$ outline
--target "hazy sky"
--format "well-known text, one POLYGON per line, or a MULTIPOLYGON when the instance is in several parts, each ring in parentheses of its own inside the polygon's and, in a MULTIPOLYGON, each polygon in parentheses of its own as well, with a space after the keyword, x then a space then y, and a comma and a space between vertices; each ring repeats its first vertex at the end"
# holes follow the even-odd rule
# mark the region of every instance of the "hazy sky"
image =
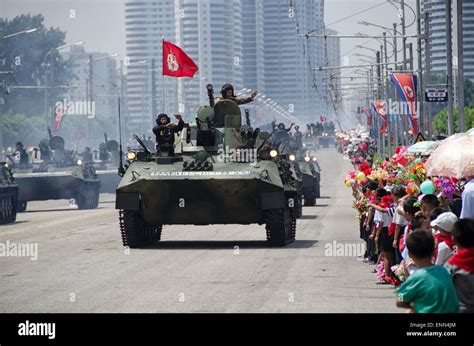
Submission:
MULTIPOLYGON (((86 42, 85 48, 89 51, 98 51, 111 54, 118 53, 121 59, 126 55, 125 44, 124 9, 125 0, 0 0, 0 16, 10 18, 20 14, 36 14, 40 13, 44 15, 46 26, 55 26, 67 31, 67 44, 82 41, 86 42)), ((374 35, 384 30, 371 28, 358 24, 359 21, 366 21, 385 26, 392 26, 392 22, 399 22, 396 9, 385 0, 326 0, 325 12, 325 21, 327 25, 343 34, 352 34, 358 32, 374 35), (377 7, 348 19, 340 20, 374 6, 377 7)), ((359 58, 352 55, 351 51, 355 45, 365 43, 368 39, 342 39, 341 46, 342 57, 347 56, 351 65, 357 63, 359 58)), ((377 49, 381 44, 373 40, 366 45, 377 49)), ((407 8, 407 24, 411 24, 413 16, 407 8)), ((407 4, 415 7, 415 0, 407 0, 407 4)), ((367 50, 359 50, 359 53, 372 54, 367 50)), ((412 25, 409 32, 412 33, 416 26, 412 25)))

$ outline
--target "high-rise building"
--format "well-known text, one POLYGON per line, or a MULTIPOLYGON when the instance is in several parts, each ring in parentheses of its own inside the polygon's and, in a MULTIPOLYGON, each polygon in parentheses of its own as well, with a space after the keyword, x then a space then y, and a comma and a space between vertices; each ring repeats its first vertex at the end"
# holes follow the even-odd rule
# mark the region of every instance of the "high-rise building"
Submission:
MULTIPOLYGON (((339 69, 325 70, 323 84, 325 87, 329 105, 328 110, 329 113, 334 113, 334 107, 340 104, 341 98, 341 70, 339 69)), ((336 37, 328 37, 324 46, 326 63, 323 65, 332 67, 341 66, 340 38, 336 37)), ((337 31, 330 29, 326 29, 326 34, 332 36, 338 35, 337 31)))
MULTIPOLYGON (((106 53, 92 52, 87 52, 83 46, 71 47, 70 52, 62 53, 63 59, 71 64, 74 77, 73 88, 68 89, 64 95, 64 99, 55 101, 63 101, 65 100, 75 102, 93 102, 94 118, 103 123, 108 121, 116 116, 118 107, 117 98, 120 92, 120 80, 115 58, 106 53)), ((89 105, 89 111, 93 108, 89 105)), ((88 114, 83 114, 84 118, 88 114)))
POLYGON ((182 113, 194 118, 199 106, 208 104, 206 85, 210 83, 213 84, 216 97, 220 92, 221 86, 227 83, 233 84, 235 90, 242 88, 243 53, 242 32, 242 11, 241 0, 222 1, 218 0, 175 0, 176 26, 176 43, 197 63, 199 70, 193 79, 183 78, 179 80, 178 95, 178 102, 182 113))
POLYGON ((289 1, 277 0, 279 1, 263 0, 264 16, 263 20, 264 38, 264 68, 265 94, 280 105, 288 112, 303 121, 314 121, 325 110, 324 91, 319 87, 322 83, 322 74, 313 70, 324 63, 323 39, 302 36, 307 33, 317 34, 324 32, 324 0, 289 1))
POLYGON ((162 38, 173 42, 175 38, 175 0, 130 0, 125 3, 126 42, 127 56, 125 62, 127 73, 127 100, 129 117, 127 122, 131 130, 148 134, 154 123, 157 113, 165 112, 174 113, 178 111, 176 91, 177 81, 173 78, 162 78, 162 38), (155 88, 152 87, 153 73, 155 77, 155 88), (152 106, 155 101, 155 107, 152 106))
POLYGON ((151 121, 152 111, 150 60, 155 58, 156 81, 155 85, 157 109, 169 113, 177 112, 193 119, 198 107, 207 104, 206 84, 213 83, 216 97, 220 92, 221 86, 226 83, 232 83, 236 93, 242 92, 242 88, 256 89, 302 121, 318 119, 320 114, 326 114, 328 95, 322 85, 324 73, 312 70, 325 63, 324 38, 305 38, 304 34, 309 32, 319 34, 324 33, 324 0, 229 0, 128 0, 126 4, 127 55, 130 60, 127 77, 128 103, 131 124, 145 131, 151 121), (178 45, 197 63, 199 70, 193 79, 164 77, 164 108, 161 103, 163 93, 161 73, 161 36, 178 45))
MULTIPOLYGON (((436 74, 446 75, 446 69, 446 0, 423 0, 423 10, 429 14, 429 29, 430 55, 431 73, 436 74)), ((465 78, 474 81, 474 0, 463 0, 463 21, 464 67, 465 78)), ((453 1, 453 48, 454 56, 456 56, 456 10, 455 1, 453 1)))

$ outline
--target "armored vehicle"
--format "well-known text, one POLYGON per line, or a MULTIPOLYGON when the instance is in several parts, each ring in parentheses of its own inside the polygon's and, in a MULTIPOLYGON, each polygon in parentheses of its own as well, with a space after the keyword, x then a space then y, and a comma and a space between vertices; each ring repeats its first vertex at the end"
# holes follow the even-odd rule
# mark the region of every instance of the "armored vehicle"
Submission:
POLYGON ((120 225, 123 245, 134 248, 158 242, 164 225, 255 224, 265 225, 267 242, 273 246, 284 246, 295 240, 298 211, 297 181, 289 160, 278 151, 280 146, 275 145, 274 134, 269 134, 242 124, 240 107, 231 100, 222 100, 214 105, 211 85, 207 85, 211 106, 201 107, 197 113, 196 123, 186 125, 174 142, 174 157, 161 152, 152 153, 139 137, 135 136, 140 148, 128 152, 126 166, 118 168, 123 175, 116 192, 116 207, 119 211, 120 225))
POLYGON ((59 136, 51 136, 50 132, 50 139, 41 141, 39 148, 34 148, 30 154, 30 161, 28 165, 19 165, 14 159, 10 158, 16 182, 19 188, 19 193, 18 212, 26 211, 27 201, 37 201, 53 199, 74 199, 79 209, 92 209, 97 208, 98 204, 100 184, 93 166, 89 163, 84 163, 81 159, 77 159, 75 151, 65 150, 65 143, 63 138, 59 136))
POLYGON ((18 187, 15 183, 13 176, 6 162, 0 162, 0 224, 10 223, 15 221, 16 219, 18 200, 18 187))
POLYGON ((119 162, 119 143, 115 140, 108 140, 107 136, 104 132, 104 142, 99 145, 99 150, 93 151, 93 165, 100 183, 100 193, 115 193, 117 187, 121 177, 117 175, 117 169, 119 162))

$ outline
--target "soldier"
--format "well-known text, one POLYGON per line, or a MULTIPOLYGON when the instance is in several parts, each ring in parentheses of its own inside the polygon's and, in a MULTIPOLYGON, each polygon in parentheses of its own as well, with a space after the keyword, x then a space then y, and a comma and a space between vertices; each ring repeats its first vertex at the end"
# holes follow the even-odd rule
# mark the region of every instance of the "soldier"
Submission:
POLYGON ((225 84, 221 89, 221 96, 220 96, 216 99, 216 103, 225 99, 235 101, 238 105, 242 105, 253 101, 257 95, 257 91, 252 92, 250 97, 244 98, 237 98, 234 94, 234 89, 232 85, 230 84, 225 84))
POLYGON ((52 154, 49 147, 49 140, 47 139, 42 139, 39 144, 39 147, 41 158, 45 163, 50 163, 52 160, 52 154))
POLYGON ((157 125, 153 128, 153 132, 156 137, 156 148, 157 152, 167 152, 169 156, 174 156, 174 134, 181 131, 184 126, 184 122, 181 115, 175 115, 175 117, 178 121, 178 124, 173 124, 167 114, 162 113, 157 117, 156 121, 157 125))
POLYGON ((89 163, 93 161, 93 156, 90 147, 85 147, 84 152, 82 154, 82 158, 84 162, 85 163, 89 163))
POLYGON ((296 140, 299 149, 301 149, 303 146, 303 134, 300 130, 299 132, 299 126, 295 126, 295 131, 294 136, 296 140))
POLYGON ((20 141, 16 143, 16 153, 19 154, 20 158, 19 166, 27 166, 29 163, 29 156, 26 151, 22 142, 21 143, 20 141))
POLYGON ((278 130, 283 131, 290 132, 294 124, 295 123, 291 123, 289 128, 287 130, 284 123, 279 123, 277 127, 278 130))

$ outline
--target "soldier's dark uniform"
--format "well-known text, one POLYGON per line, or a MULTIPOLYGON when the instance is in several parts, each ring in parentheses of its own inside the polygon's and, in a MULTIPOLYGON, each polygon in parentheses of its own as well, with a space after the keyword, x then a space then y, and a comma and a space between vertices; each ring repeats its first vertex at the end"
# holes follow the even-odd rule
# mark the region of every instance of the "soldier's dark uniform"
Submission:
POLYGON ((169 126, 170 122, 170 118, 165 114, 160 114, 156 120, 157 124, 153 129, 153 133, 155 134, 157 147, 157 151, 162 152, 168 152, 169 156, 174 156, 174 134, 181 131, 184 126, 184 122, 181 118, 176 126, 169 126), (166 123, 162 123, 160 119, 165 118, 167 119, 166 123))
POLYGON ((239 105, 247 104, 247 103, 251 102, 255 99, 250 96, 250 97, 241 98, 237 98, 234 94, 234 90, 232 85, 230 84, 226 84, 222 87, 221 92, 221 96, 217 97, 216 99, 216 103, 223 100, 228 99, 233 101, 239 105), (232 95, 231 98, 227 97, 227 93, 228 89, 232 91, 232 95))

